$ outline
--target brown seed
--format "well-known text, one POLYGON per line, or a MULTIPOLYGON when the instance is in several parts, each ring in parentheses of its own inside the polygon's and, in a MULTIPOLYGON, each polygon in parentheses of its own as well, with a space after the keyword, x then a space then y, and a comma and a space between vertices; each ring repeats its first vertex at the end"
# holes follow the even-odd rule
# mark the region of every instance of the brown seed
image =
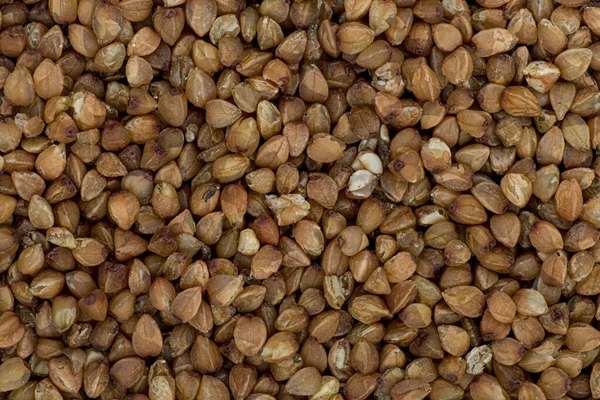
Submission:
POLYGON ((149 314, 143 314, 137 322, 132 335, 132 343, 135 353, 141 357, 156 356, 161 352, 163 343, 161 331, 155 321, 149 314))
POLYGON ((531 197, 533 189, 531 182, 527 176, 522 174, 515 174, 511 173, 504 176, 501 181, 502 191, 509 201, 518 207, 525 207, 531 197))
POLYGON ((290 377, 285 387, 285 391, 291 395, 304 396, 310 396, 316 393, 321 386, 321 375, 317 369, 313 367, 308 367, 299 370, 290 377))
POLYGON ((506 294, 500 291, 496 291, 491 294, 487 299, 487 305, 490 312, 494 318, 498 321, 502 323, 511 323, 516 313, 516 307, 512 299, 506 294))
POLYGON ((7 360, 0 365, 1 378, 0 379, 0 392, 6 392, 18 389, 24 386, 27 382, 31 374, 31 371, 22 359, 18 357, 14 357, 7 360))
POLYGON ((241 276, 219 275, 214 275, 208 282, 207 288, 208 294, 212 304, 219 306, 226 306, 232 303, 237 295, 242 292, 243 281, 241 276))
POLYGON ((35 95, 33 78, 29 70, 19 65, 6 79, 4 86, 4 92, 7 99, 17 106, 29 106, 34 100, 35 95))
POLYGON ((44 99, 48 99, 54 96, 58 96, 62 93, 64 86, 64 77, 61 69, 49 59, 45 59, 38 65, 33 74, 33 81, 35 89, 37 95, 44 99))
POLYGON ((202 336, 198 336, 195 341, 190 352, 190 356, 192 363, 197 369, 203 373, 213 372, 219 369, 223 363, 223 359, 215 343, 208 339, 202 336))
POLYGON ((206 118, 208 123, 215 128, 223 128, 232 125, 237 119, 241 117, 241 112, 235 105, 223 100, 218 99, 216 100, 209 100, 206 104, 206 118))
POLYGON ((502 28, 493 28, 491 29, 486 29, 474 35, 472 39, 477 49, 477 54, 481 57, 488 57, 500 53, 506 52, 512 49, 517 43, 517 37, 507 30, 502 28))
MULTIPOLYGON (((124 357, 113 364, 110 368, 110 375, 113 376, 116 381, 121 387, 126 388, 134 386, 136 381, 135 378, 140 379, 143 373, 144 363, 142 359, 137 357, 124 357)), ((94 372, 99 373, 102 364, 96 364, 95 372, 90 370, 90 375, 94 372)), ((89 389, 86 389, 86 393, 93 388, 94 384, 90 382, 89 389)), ((84 385, 86 382, 84 379, 84 385)), ((103 371, 102 373, 107 373, 103 371)))
POLYGON ((106 295, 102 290, 98 289, 94 290, 92 289, 89 293, 85 295, 78 301, 78 305, 81 310, 88 316, 93 319, 99 321, 103 321, 106 317, 107 312, 108 308, 108 303, 106 295))
POLYGON ((548 309, 546 301, 543 297, 538 291, 531 289, 521 289, 511 298, 514 302, 517 310, 520 314, 525 315, 538 316, 546 313, 548 309))
POLYGON ((592 52, 588 49, 583 48, 579 49, 568 49, 561 53, 555 58, 554 62, 561 72, 561 77, 566 80, 571 81, 581 76, 587 70, 592 59, 592 52))
POLYGON ((299 85, 299 93, 302 99, 310 103, 316 102, 321 103, 327 99, 329 92, 327 83, 321 71, 315 66, 310 66, 304 70, 299 85))
POLYGON ((539 251, 550 253, 563 248, 563 240, 561 235, 557 228, 549 223, 544 221, 537 221, 531 228, 529 232, 529 237, 533 246, 539 251))
POLYGON ((111 194, 108 203, 108 211, 111 218, 120 228, 126 230, 130 229, 137 218, 140 208, 139 202, 136 196, 131 193, 124 191, 111 194))
POLYGON ((559 186, 555 194, 556 210, 559 216, 565 220, 572 221, 576 220, 580 215, 583 205, 583 201, 581 189, 577 181, 570 179, 572 180, 562 181, 559 186))
POLYGON ((562 396, 571 389, 572 384, 571 379, 566 373, 558 368, 551 367, 545 370, 541 375, 537 383, 548 399, 562 396))
POLYGON ((108 252, 106 248, 102 243, 95 239, 87 238, 82 239, 76 239, 76 246, 73 250, 73 255, 75 259, 83 265, 88 266, 95 266, 100 264, 105 261, 108 255, 108 252))
POLYGON ((23 336, 25 332, 24 327, 21 323, 17 315, 12 312, 4 312, 0 318, 0 347, 5 348, 16 345, 20 341, 23 336))
POLYGON ((442 293, 444 299, 451 309, 460 314, 473 318, 476 316, 481 316, 485 302, 485 297, 479 289, 471 286, 457 286, 447 290, 442 293))
POLYGON ((510 115, 518 117, 532 117, 540 114, 541 110, 539 102, 530 90, 522 86, 510 86, 505 89, 503 93, 501 102, 503 110, 505 111, 510 115))
POLYGON ((183 290, 176 296, 171 305, 171 312, 184 323, 188 322, 195 316, 199 309, 202 299, 202 288, 199 286, 183 290))
POLYGON ((584 323, 573 323, 568 329, 565 338, 565 342, 569 349, 578 352, 589 351, 588 349, 600 340, 600 333, 596 329, 589 325, 584 323))
POLYGON ((539 92, 545 93, 549 91, 560 76, 560 69, 554 65, 550 63, 542 61, 534 61, 529 63, 523 72, 530 87, 539 92))
POLYGON ((60 390, 69 393, 77 393, 80 389, 83 383, 83 371, 81 368, 75 373, 72 361, 66 356, 62 356, 51 359, 48 363, 49 376, 54 385, 60 390))
POLYGON ((344 53, 352 55, 357 54, 364 50, 373 42, 374 36, 374 32, 368 27, 358 22, 349 22, 344 24, 343 24, 338 28, 337 35, 337 42, 340 50, 344 53))
POLYGON ((265 323, 259 317, 243 316, 236 323, 234 333, 233 332, 236 347, 240 352, 249 357, 257 355, 267 340, 267 333, 265 323))

